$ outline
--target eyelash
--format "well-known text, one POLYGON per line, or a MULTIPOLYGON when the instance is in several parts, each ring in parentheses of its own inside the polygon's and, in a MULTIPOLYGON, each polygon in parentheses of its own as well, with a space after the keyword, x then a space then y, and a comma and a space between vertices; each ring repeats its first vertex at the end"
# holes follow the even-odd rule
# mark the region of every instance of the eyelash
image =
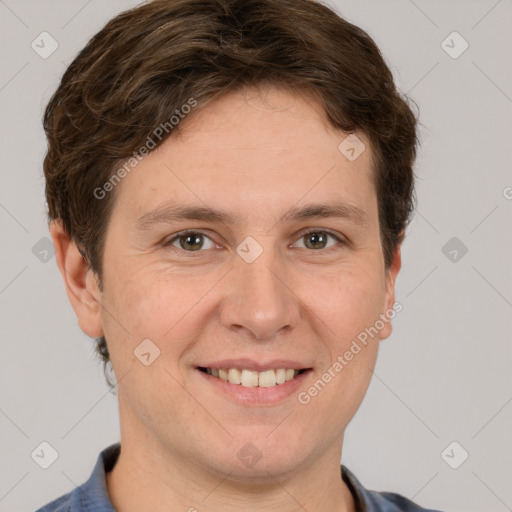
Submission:
MULTIPOLYGON (((204 249, 200 249, 196 251, 187 251, 179 247, 172 246, 173 243, 181 238, 191 234, 199 234, 209 239, 214 243, 215 243, 208 235, 200 230, 185 230, 174 235, 169 239, 164 242, 164 246, 174 249, 187 254, 192 257, 196 256, 199 253, 204 252, 204 249)), ((297 240, 314 233, 324 233, 326 234, 335 240, 340 244, 344 246, 348 244, 346 240, 335 234, 329 230, 323 229, 311 229, 302 233, 297 240)), ((322 252, 324 253, 332 249, 336 249, 339 245, 336 245, 322 249, 309 249, 310 252, 322 252)))

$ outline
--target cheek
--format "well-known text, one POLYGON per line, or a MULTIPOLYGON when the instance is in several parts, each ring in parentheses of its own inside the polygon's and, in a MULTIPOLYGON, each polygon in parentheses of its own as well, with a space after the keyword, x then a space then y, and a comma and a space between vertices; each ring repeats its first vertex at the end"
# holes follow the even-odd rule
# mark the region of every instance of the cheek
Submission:
POLYGON ((379 338, 371 329, 379 319, 385 288, 378 275, 354 269, 350 271, 346 269, 335 276, 320 282, 316 289, 318 294, 310 294, 310 301, 314 306, 314 313, 322 320, 316 324, 320 330, 318 334, 323 341, 328 357, 323 360, 317 379, 310 388, 303 390, 302 400, 310 401, 311 411, 320 418, 327 437, 336 435, 340 425, 347 425, 358 409, 368 389, 378 354, 379 338))
POLYGON ((324 276, 312 278, 300 278, 301 285, 299 295, 310 310, 318 317, 325 332, 333 339, 335 345, 343 345, 356 337, 360 332, 374 324, 379 317, 385 295, 384 277, 375 272, 375 267, 370 268, 352 266, 341 267, 336 271, 324 276))
MULTIPOLYGON (((118 282, 110 289, 111 295, 110 299, 112 314, 117 319, 106 318, 107 324, 119 334, 117 323, 123 324, 124 330, 120 333, 123 339, 129 338, 131 351, 145 339, 150 339, 162 350, 168 350, 170 346, 177 352, 181 352, 195 340, 202 326, 197 317, 201 309, 201 302, 207 295, 213 284, 213 280, 207 278, 201 279, 169 274, 164 271, 157 270, 149 272, 132 272, 130 278, 118 282), (169 344, 170 339, 173 343, 169 344)), ((114 343, 117 338, 113 331, 112 338, 114 343)), ((123 340, 123 347, 128 345, 123 340)))

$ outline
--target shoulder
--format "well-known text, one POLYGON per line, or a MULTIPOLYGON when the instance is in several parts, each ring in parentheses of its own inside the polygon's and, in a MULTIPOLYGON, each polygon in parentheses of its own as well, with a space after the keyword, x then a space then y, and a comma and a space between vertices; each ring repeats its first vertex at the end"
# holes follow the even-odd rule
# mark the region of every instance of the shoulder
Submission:
POLYGON ((349 469, 342 465, 341 468, 343 480, 346 482, 354 497, 357 512, 442 512, 438 510, 424 508, 415 503, 411 500, 399 494, 390 492, 380 492, 366 489, 349 469))
POLYGON ((374 508, 368 508, 368 512, 440 512, 442 511, 431 509, 426 509, 422 507, 405 497, 396 493, 388 492, 367 491, 368 499, 374 508))
POLYGON ((67 494, 62 496, 54 500, 40 508, 34 512, 71 512, 71 493, 67 494))
POLYGON ((57 498, 34 512, 115 512, 109 497, 106 482, 106 472, 110 471, 115 464, 120 453, 120 443, 116 443, 104 449, 99 455, 93 470, 88 480, 80 486, 76 487, 70 492, 57 498))

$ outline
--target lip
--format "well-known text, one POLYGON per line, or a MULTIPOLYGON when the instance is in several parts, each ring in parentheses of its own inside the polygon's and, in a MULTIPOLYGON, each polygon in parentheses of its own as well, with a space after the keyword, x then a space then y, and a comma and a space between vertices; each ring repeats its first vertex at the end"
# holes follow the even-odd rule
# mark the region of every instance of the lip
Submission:
MULTIPOLYGON (((217 393, 225 396, 230 400, 241 405, 250 406, 270 406, 278 404, 296 393, 299 388, 303 385, 305 380, 313 373, 311 368, 298 375, 291 380, 271 387, 246 387, 239 384, 233 384, 208 374, 195 367, 195 373, 199 375, 207 385, 217 393)), ((245 369, 252 369, 245 366, 241 366, 245 369)), ((275 368, 283 368, 283 366, 279 366, 275 368)), ((236 368, 236 366, 231 366, 231 368, 236 368)), ((265 369, 270 369, 267 365, 265 369)), ((287 368, 294 368, 292 366, 287 368)))
POLYGON ((312 365, 308 365, 301 362, 285 359, 275 359, 264 362, 255 360, 248 358, 243 358, 241 359, 228 359, 212 362, 205 362, 197 365, 197 367, 202 367, 216 369, 229 369, 231 368, 244 369, 261 372, 272 369, 274 370, 281 369, 294 369, 298 370, 305 369, 310 369, 312 365))

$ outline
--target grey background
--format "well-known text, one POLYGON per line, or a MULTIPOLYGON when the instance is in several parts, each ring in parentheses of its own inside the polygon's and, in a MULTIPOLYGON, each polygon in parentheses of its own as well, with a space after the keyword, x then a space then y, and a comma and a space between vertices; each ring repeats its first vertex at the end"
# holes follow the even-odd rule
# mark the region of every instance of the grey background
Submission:
MULTIPOLYGON (((424 506, 455 512, 512 511, 512 365, 510 335, 512 325, 511 216, 512 177, 510 173, 512 145, 511 0, 330 1, 331 5, 350 21, 368 31, 381 49, 401 88, 420 105, 422 148, 416 165, 418 209, 403 247, 403 267, 397 283, 397 298, 405 308, 394 320, 394 335, 383 343, 370 390, 346 433, 343 461, 369 489, 399 492, 424 506), (469 48, 455 60, 446 53, 440 43, 455 30, 469 43, 469 48), (457 469, 452 469, 440 455, 453 440, 469 453, 469 458, 457 469), (453 236, 469 249, 464 256, 457 245, 441 250, 453 236)), ((0 192, 1 250, 0 300, 1 312, 0 405, 0 512, 30 511, 83 483, 89 476, 100 450, 119 439, 116 398, 107 391, 101 368, 93 354, 93 342, 80 332, 51 252, 44 263, 44 238, 49 236, 46 224, 42 167, 45 145, 41 122, 42 111, 66 67, 91 36, 113 15, 137 3, 130 1, 69 0, 31 1, 0 0, 1 60, 0 80, 2 185, 0 192), (31 453, 44 440, 58 451, 58 459, 45 471, 32 460, 31 453), (51 56, 43 60, 30 46, 42 31, 48 31, 60 46, 51 56)), ((460 460, 460 447, 449 453, 451 462, 460 460)), ((447 39, 453 51, 461 47, 459 41, 447 39)))

